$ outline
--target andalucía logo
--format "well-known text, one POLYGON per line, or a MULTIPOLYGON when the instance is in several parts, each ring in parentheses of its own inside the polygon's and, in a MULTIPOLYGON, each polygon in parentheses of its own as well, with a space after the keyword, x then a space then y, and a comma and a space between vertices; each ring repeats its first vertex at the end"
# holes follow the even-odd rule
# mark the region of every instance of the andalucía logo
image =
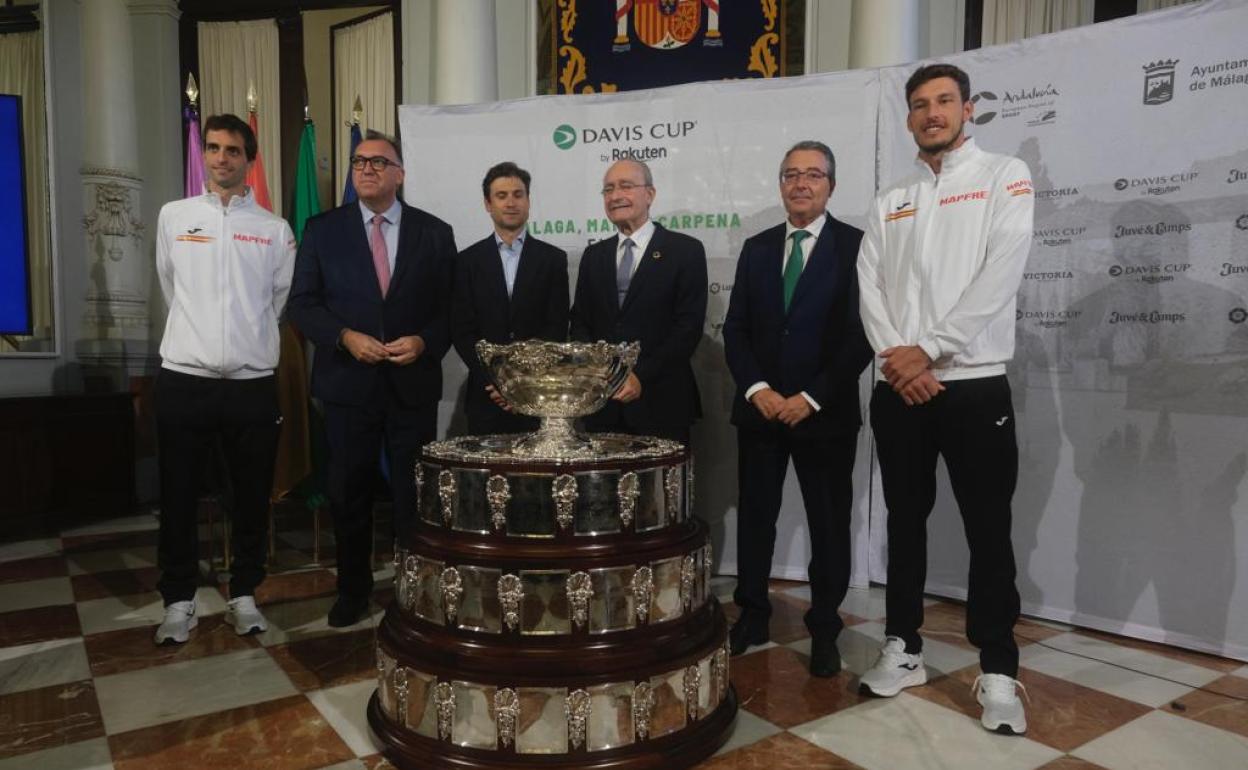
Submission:
MULTIPOLYGON (((986 103, 983 108, 987 111, 982 112, 978 112, 972 116, 972 122, 977 125, 982 125, 988 123, 996 117, 997 111, 988 108, 996 105, 990 105, 986 103)), ((977 109, 980 101, 989 102, 996 102, 998 97, 992 91, 982 91, 973 95, 971 99, 972 103, 975 104, 977 109)))
POLYGON ((1174 91, 1175 67, 1180 60, 1174 59, 1166 59, 1143 65, 1145 76, 1143 99, 1144 105, 1157 105, 1166 103, 1172 99, 1174 91))
POLYGON ((560 149, 565 150, 569 149, 576 144, 577 138, 577 132, 573 127, 567 124, 562 124, 556 128, 553 134, 553 143, 560 149))

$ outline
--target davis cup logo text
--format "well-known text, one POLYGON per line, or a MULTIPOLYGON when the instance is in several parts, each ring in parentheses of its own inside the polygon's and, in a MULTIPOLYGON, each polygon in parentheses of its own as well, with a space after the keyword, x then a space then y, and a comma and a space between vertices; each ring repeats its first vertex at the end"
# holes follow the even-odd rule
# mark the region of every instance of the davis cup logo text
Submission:
POLYGON ((556 147, 566 151, 577 145, 611 145, 652 141, 660 143, 640 146, 613 146, 601 153, 600 160, 605 162, 623 159, 652 160, 667 157, 669 148, 662 143, 688 138, 696 129, 698 121, 692 120, 677 121, 662 121, 649 124, 633 124, 582 128, 578 129, 568 124, 562 124, 553 130, 552 140, 556 147))

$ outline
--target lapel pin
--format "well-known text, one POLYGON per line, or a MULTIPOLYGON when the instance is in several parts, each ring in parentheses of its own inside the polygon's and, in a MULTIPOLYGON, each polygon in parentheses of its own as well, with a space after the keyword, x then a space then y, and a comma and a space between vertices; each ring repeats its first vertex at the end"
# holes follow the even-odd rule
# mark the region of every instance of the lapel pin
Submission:
POLYGON ((656 250, 652 254, 652 259, 653 259, 657 260, 662 258, 661 252, 660 252, 656 250))

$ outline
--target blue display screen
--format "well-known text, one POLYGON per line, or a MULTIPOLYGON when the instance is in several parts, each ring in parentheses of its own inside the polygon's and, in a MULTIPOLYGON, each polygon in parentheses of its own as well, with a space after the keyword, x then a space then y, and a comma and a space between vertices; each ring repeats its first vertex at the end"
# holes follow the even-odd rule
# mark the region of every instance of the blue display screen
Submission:
POLYGON ((20 96, 0 94, 0 334, 30 334, 32 329, 30 285, 29 239, 27 229, 27 208, 22 140, 22 105, 20 96))

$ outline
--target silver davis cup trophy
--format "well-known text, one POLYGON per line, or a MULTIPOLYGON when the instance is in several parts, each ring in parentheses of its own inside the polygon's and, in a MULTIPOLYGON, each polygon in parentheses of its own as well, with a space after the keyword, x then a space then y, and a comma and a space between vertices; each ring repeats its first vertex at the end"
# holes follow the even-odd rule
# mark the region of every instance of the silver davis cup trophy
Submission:
POLYGON ((517 413, 541 418, 538 432, 524 436, 513 444, 516 455, 528 457, 571 458, 592 456, 594 444, 592 439, 576 431, 575 419, 598 412, 621 385, 636 362, 640 351, 640 343, 558 343, 531 341, 499 345, 480 340, 475 347, 488 375, 500 394, 517 413))
POLYGON ((694 470, 687 447, 658 437, 580 433, 574 421, 601 409, 629 374, 639 355, 639 344, 524 342, 503 345, 480 341, 476 349, 494 386, 516 412, 541 418, 540 429, 530 434, 461 437, 428 444, 414 467, 418 526, 395 552, 395 597, 377 632, 377 687, 367 715, 391 762, 402 768, 452 767, 474 770, 538 767, 559 770, 631 770, 692 767, 722 745, 731 731, 738 705, 729 678, 726 619, 710 587, 713 559, 707 525, 693 515, 694 470))

